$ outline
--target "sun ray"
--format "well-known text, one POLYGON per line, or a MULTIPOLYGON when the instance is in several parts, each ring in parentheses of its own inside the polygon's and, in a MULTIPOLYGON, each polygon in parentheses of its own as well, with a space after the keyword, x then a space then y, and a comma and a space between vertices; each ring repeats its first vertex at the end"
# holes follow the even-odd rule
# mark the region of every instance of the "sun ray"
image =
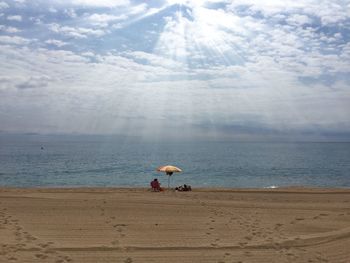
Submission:
POLYGON ((120 28, 124 28, 136 23, 137 23, 147 18, 151 17, 160 13, 168 7, 168 5, 163 5, 162 7, 156 8, 152 8, 150 9, 145 13, 141 15, 136 16, 129 19, 120 24, 120 28))

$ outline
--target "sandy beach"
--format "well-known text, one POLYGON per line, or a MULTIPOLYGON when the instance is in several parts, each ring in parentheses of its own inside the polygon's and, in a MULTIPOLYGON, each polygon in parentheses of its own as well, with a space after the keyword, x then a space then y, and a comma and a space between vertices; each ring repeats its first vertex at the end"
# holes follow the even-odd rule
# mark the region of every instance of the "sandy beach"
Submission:
POLYGON ((0 193, 0 262, 126 262, 219 262, 350 262, 350 190, 314 189, 270 189, 264 190, 196 189, 191 192, 180 192, 168 191, 156 193, 145 189, 110 189, 90 188, 68 189, 19 189, 1 188, 0 193))

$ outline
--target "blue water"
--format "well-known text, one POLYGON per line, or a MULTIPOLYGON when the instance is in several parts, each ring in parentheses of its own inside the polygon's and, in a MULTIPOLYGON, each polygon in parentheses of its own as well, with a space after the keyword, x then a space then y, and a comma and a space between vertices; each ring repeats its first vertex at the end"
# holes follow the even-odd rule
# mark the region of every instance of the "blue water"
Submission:
POLYGON ((171 186, 187 183, 195 187, 255 187, 259 188, 277 186, 350 187, 350 143, 289 143, 205 142, 146 142, 133 138, 122 138, 83 136, 44 136, 32 135, 20 136, 0 135, 0 186, 29 187, 51 187, 104 186, 108 187, 121 186, 148 186, 150 181, 157 176, 163 185, 167 186, 167 176, 155 171, 158 166, 166 164, 173 164, 183 169, 183 173, 175 174, 171 177, 171 186))

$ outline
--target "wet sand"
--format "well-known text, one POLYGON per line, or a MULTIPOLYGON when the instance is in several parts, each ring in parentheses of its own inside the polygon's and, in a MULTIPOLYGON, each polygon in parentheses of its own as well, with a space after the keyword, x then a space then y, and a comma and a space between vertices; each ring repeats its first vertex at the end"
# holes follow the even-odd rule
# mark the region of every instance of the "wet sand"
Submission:
POLYGON ((121 262, 125 263, 138 262, 214 262, 218 263, 235 262, 350 262, 350 190, 305 189, 301 188, 259 190, 197 189, 191 192, 178 192, 168 191, 157 193, 142 189, 106 189, 92 188, 70 189, 14 189, 0 188, 0 262, 52 262, 56 263, 71 262, 121 262))

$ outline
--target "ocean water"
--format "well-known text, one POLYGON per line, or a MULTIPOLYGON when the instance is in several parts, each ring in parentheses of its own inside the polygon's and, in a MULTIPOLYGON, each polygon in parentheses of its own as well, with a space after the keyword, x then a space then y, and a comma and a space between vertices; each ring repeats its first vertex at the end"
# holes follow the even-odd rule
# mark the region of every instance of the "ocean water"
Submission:
POLYGON ((148 186, 150 181, 154 178, 158 178, 163 185, 167 186, 168 176, 155 171, 158 166, 168 164, 173 164, 183 169, 183 173, 175 174, 171 177, 171 187, 185 183, 195 187, 238 187, 242 188, 253 187, 261 188, 270 187, 301 186, 330 187, 350 187, 350 143, 310 143, 242 142, 147 142, 134 138, 121 138, 90 136, 50 136, 28 135, 0 135, 0 186, 23 187, 77 187, 82 186, 117 187, 148 186))

